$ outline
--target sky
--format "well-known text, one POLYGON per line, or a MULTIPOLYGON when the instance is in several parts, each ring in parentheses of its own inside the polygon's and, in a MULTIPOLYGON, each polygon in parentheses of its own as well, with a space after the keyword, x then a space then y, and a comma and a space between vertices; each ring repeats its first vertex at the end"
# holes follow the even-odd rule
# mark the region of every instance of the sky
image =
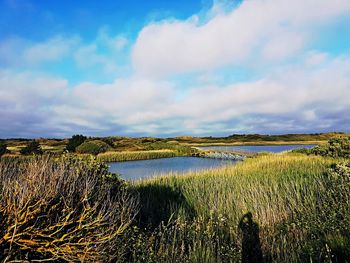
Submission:
POLYGON ((265 134, 300 133, 312 133, 338 131, 350 132, 350 0, 188 0, 166 1, 162 0, 94 1, 0 0, 0 138, 69 137, 74 134, 82 134, 90 136, 150 136, 169 137, 186 135, 201 136, 224 136, 232 134, 260 133, 265 134))

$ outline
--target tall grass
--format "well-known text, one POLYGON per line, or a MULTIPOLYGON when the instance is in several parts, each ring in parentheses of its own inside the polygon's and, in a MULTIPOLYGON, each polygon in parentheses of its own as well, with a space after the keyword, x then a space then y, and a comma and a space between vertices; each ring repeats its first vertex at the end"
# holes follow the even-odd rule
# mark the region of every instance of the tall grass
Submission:
POLYGON ((97 155, 97 160, 103 162, 119 162, 123 161, 142 160, 150 159, 165 158, 173 157, 177 156, 176 152, 172 150, 151 150, 149 151, 132 151, 114 152, 110 152, 102 153, 97 155))
MULTIPOLYGON (((173 222, 169 228, 165 227, 161 230, 157 229, 161 234, 154 235, 154 239, 159 236, 167 239, 166 243, 160 244, 154 243, 153 248, 164 256, 165 262, 169 259, 167 255, 179 255, 186 249, 182 260, 192 262, 234 262, 240 260, 242 249, 242 232, 239 227, 242 216, 249 212, 253 214, 253 219, 260 228, 259 232, 261 248, 266 261, 286 262, 325 258, 331 255, 332 247, 335 251, 339 247, 326 241, 340 223, 333 217, 341 210, 350 212, 350 202, 349 198, 343 200, 340 208, 330 206, 335 197, 326 194, 335 190, 330 188, 330 180, 325 174, 334 159, 328 159, 321 157, 292 154, 282 154, 278 155, 269 155, 247 160, 235 166, 201 172, 193 172, 186 175, 177 175, 160 177, 135 183, 136 188, 140 193, 142 203, 140 221, 145 224, 156 226, 161 222, 173 222), (322 222, 328 222, 334 219, 333 225, 327 226, 322 222), (312 238, 318 238, 318 244, 312 238)), ((338 243, 350 241, 350 226, 339 229, 338 243)), ((342 216, 343 220, 350 224, 350 216, 342 216)), ((345 195, 350 189, 350 185, 342 190, 345 195)))

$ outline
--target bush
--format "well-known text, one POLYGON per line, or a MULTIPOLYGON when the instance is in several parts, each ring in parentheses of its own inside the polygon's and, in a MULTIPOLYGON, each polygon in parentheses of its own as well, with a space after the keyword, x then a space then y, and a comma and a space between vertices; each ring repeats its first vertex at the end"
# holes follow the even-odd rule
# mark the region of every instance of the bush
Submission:
POLYGON ((334 138, 330 139, 326 145, 318 146, 315 147, 311 149, 312 153, 317 155, 326 156, 337 158, 350 158, 350 137, 336 137, 338 138, 334 138))
POLYGON ((76 148, 76 152, 78 153, 87 154, 92 154, 96 155, 100 153, 106 152, 107 150, 111 148, 108 144, 100 140, 94 140, 92 141, 87 141, 83 143, 76 148))
POLYGON ((81 135, 73 135, 72 138, 71 137, 68 141, 67 147, 66 145, 66 150, 70 152, 74 152, 76 148, 84 142, 87 138, 85 136, 81 135))
POLYGON ((68 156, 57 161, 46 157, 39 157, 24 161, 18 160, 11 162, 0 162, 0 261, 18 262, 35 260, 61 262, 106 262, 122 260, 125 250, 125 246, 121 241, 126 230, 132 222, 136 212, 137 202, 127 191, 122 181, 116 178, 108 172, 108 167, 91 159, 84 161, 68 156))
POLYGON ((292 152, 297 153, 309 155, 312 153, 312 150, 307 148, 300 148, 292 150, 292 152))
POLYGON ((21 149, 20 153, 24 155, 37 154, 41 154, 43 153, 41 149, 40 144, 36 141, 32 141, 29 145, 22 149, 21 149))
POLYGON ((1 141, 0 142, 0 157, 7 152, 7 146, 5 142, 1 141))

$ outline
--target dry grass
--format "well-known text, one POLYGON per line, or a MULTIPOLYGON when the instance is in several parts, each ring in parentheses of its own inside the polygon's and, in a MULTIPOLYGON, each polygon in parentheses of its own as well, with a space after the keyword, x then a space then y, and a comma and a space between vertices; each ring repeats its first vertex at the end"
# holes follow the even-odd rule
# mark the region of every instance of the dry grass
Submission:
POLYGON ((127 193, 119 182, 112 179, 103 167, 95 163, 85 163, 70 158, 59 161, 54 161, 48 158, 36 158, 29 161, 0 161, 0 248, 2 252, 0 259, 7 262, 17 260, 59 260, 87 262, 107 261, 120 256, 124 253, 122 247, 118 249, 121 237, 132 221, 137 211, 136 200, 127 193))

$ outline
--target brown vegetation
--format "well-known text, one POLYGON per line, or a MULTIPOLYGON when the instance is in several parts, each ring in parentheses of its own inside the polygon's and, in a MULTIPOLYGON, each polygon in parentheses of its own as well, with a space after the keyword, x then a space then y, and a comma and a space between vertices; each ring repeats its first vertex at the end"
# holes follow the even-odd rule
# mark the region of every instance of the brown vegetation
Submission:
POLYGON ((103 165, 90 161, 80 161, 70 157, 57 161, 46 158, 37 158, 27 161, 8 162, 0 160, 0 252, 1 250, 0 261, 44 260, 67 261, 85 261, 89 262, 108 261, 121 256, 124 252, 120 243, 124 232, 132 221, 136 213, 136 199, 129 195, 121 181, 112 177, 103 165))

